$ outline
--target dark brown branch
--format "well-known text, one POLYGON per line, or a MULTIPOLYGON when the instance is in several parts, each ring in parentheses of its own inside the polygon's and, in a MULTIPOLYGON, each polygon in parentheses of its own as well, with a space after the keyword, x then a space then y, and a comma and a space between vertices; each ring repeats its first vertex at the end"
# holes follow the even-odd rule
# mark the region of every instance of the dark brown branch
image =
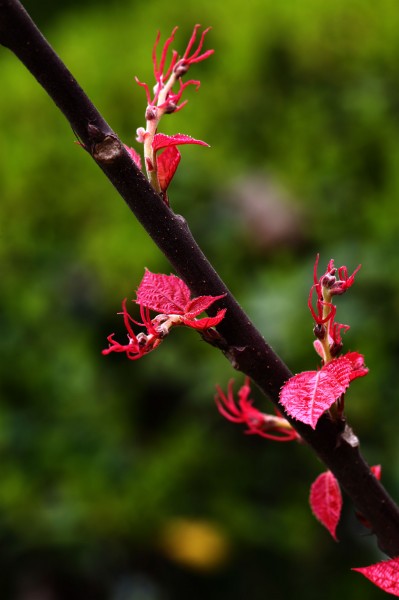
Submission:
MULTIPOLYGON (((272 401, 277 405, 281 386, 291 375, 287 367, 265 341, 238 304, 204 255, 192 236, 185 220, 171 211, 154 191, 132 161, 118 138, 101 116, 62 62, 41 34, 17 0, 0 0, 0 43, 10 49, 30 71, 64 114, 73 129, 99 166, 118 191, 142 225, 195 295, 209 294, 216 295, 225 293, 226 297, 214 308, 227 307, 226 317, 218 327, 221 339, 213 341, 226 355, 235 367, 247 374, 272 401)), ((338 479, 343 488, 352 499, 358 511, 371 523, 381 548, 391 556, 399 556, 399 509, 384 489, 371 473, 360 453, 355 439, 343 422, 337 423, 325 416, 320 419, 316 431, 297 421, 290 421, 303 438, 338 479)))

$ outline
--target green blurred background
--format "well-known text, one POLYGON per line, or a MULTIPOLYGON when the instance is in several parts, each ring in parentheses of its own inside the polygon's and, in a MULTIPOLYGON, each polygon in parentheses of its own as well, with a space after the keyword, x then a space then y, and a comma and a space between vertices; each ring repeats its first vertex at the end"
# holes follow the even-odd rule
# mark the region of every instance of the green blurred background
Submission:
MULTIPOLYGON (((0 393, 0 598, 22 600, 162 600, 326 598, 377 599, 385 595, 349 568, 381 560, 374 540, 358 523, 347 501, 336 545, 308 509, 309 485, 324 468, 305 446, 276 444, 243 434, 243 429, 224 420, 214 408, 214 385, 243 380, 218 353, 192 332, 178 329, 157 351, 134 364, 121 355, 101 356, 109 332, 125 335, 117 312, 124 297, 132 298, 145 268, 169 274, 170 267, 99 170, 77 145, 67 122, 22 65, 6 50, 0 47, 0 193, 1 336, 0 393)), ((256 324, 294 372, 315 368, 319 361, 312 347, 312 322, 306 304, 315 255, 319 250, 323 267, 332 256, 351 271, 360 263, 364 264, 349 295, 339 299, 338 320, 351 325, 344 347, 364 352, 371 374, 353 385, 347 400, 347 412, 371 464, 383 464, 383 480, 394 497, 399 498, 397 381, 399 350, 399 262, 397 251, 399 232, 399 5, 393 0, 311 0, 185 1, 184 5, 153 0, 83 1, 29 0, 27 8, 100 111, 127 144, 134 145, 136 127, 144 125, 145 99, 133 76, 152 83, 151 49, 158 28, 165 38, 178 23, 177 49, 183 51, 194 22, 213 27, 205 46, 216 48, 213 58, 194 67, 190 75, 203 81, 199 93, 189 92, 189 106, 161 123, 165 133, 183 132, 207 141, 212 148, 182 147, 182 162, 169 192, 173 208, 186 216, 198 241, 256 324)), ((258 407, 269 410, 268 401, 254 393, 258 407)))

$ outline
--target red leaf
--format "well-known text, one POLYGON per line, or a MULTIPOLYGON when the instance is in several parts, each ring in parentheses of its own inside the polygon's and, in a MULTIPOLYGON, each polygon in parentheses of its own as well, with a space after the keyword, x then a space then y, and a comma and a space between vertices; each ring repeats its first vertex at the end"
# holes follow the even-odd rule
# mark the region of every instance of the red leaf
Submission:
POLYGON ((155 274, 146 269, 144 276, 137 291, 136 303, 144 306, 159 313, 181 315, 185 313, 185 308, 190 300, 190 291, 186 284, 179 278, 174 275, 155 274))
POLYGON ((362 574, 378 587, 384 591, 393 595, 399 598, 399 557, 384 561, 367 567, 353 568, 352 570, 362 574))
POLYGON ((201 319, 192 319, 186 315, 183 316, 183 321, 184 325, 191 327, 198 330, 203 330, 211 328, 209 327, 214 327, 219 324, 224 317, 227 309, 222 309, 213 317, 205 317, 201 319))
POLYGON ((326 471, 317 477, 311 486, 309 502, 314 515, 327 529, 335 541, 338 541, 336 535, 336 528, 339 521, 342 507, 342 498, 340 488, 338 482, 332 472, 326 471))
POLYGON ((186 308, 186 316, 189 318, 197 316, 206 310, 217 300, 222 298, 226 295, 224 294, 217 296, 201 296, 197 297, 190 301, 186 308))
POLYGON ((365 366, 364 361, 364 357, 361 353, 355 352, 349 352, 345 354, 345 357, 351 361, 352 367, 351 380, 367 375, 369 371, 367 367, 365 366))
POLYGON ((161 154, 157 156, 157 175, 159 184, 162 192, 166 192, 167 189, 175 173, 181 159, 181 155, 176 146, 170 146, 164 150, 161 154))
POLYGON ((371 472, 372 472, 378 481, 382 480, 381 479, 381 473, 382 469, 381 465, 375 465, 370 467, 371 472))
POLYGON ((351 361, 344 356, 333 360, 323 367, 318 371, 308 371, 300 373, 288 380, 281 390, 280 395, 280 402, 285 408, 289 415, 298 420, 310 425, 315 428, 318 420, 323 413, 343 394, 349 385, 351 379, 352 365, 351 361))
POLYGON ((132 148, 126 145, 124 145, 125 148, 130 155, 132 159, 135 163, 137 167, 141 170, 142 166, 141 165, 141 158, 137 151, 132 148))
POLYGON ((155 153, 162 148, 173 146, 188 144, 195 144, 205 146, 210 146, 205 142, 201 141, 184 134, 175 134, 171 136, 165 134, 159 133, 154 136, 152 147, 155 153))
POLYGON ((222 309, 214 316, 196 320, 195 317, 208 308, 214 302, 225 296, 225 294, 218 296, 202 296, 190 300, 190 291, 188 287, 181 279, 174 275, 155 274, 146 269, 142 280, 137 291, 136 298, 136 303, 143 306, 160 313, 171 315, 183 315, 182 324, 198 330, 204 330, 218 325, 225 315, 226 309, 222 309))

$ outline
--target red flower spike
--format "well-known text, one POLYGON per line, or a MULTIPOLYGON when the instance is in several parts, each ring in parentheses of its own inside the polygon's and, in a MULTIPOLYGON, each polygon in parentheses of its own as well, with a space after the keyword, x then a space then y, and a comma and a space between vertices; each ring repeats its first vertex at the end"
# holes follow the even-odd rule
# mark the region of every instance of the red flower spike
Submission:
MULTIPOLYGON (((154 70, 154 74, 156 81, 160 81, 165 80, 169 77, 167 72, 164 76, 164 71, 167 54, 169 47, 174 40, 174 36, 178 28, 177 25, 172 31, 171 35, 165 42, 161 53, 161 57, 160 62, 158 67, 157 58, 157 47, 159 43, 161 34, 159 30, 155 42, 152 53, 152 58, 154 70)), ((172 59, 172 63, 173 67, 177 57, 177 53, 173 51, 172 59)))
POLYGON ((250 391, 249 378, 246 376, 244 385, 240 389, 238 393, 238 404, 234 399, 233 385, 234 381, 230 380, 228 386, 228 392, 226 396, 219 386, 216 386, 217 392, 215 399, 218 410, 224 417, 232 422, 245 424, 248 428, 244 433, 251 434, 255 434, 270 440, 282 442, 296 440, 300 439, 296 432, 282 415, 277 410, 275 415, 270 415, 262 413, 252 406, 253 401, 249 399, 250 391))
POLYGON ((125 352, 127 356, 130 360, 136 360, 142 357, 144 353, 141 350, 138 344, 134 344, 131 340, 128 344, 123 345, 113 339, 115 334, 112 334, 106 338, 110 345, 107 349, 102 350, 102 355, 107 355, 113 352, 125 352))
POLYGON ((360 265, 356 268, 352 275, 348 276, 348 271, 346 266, 342 266, 337 269, 334 265, 334 261, 332 258, 328 264, 325 272, 318 280, 317 275, 317 270, 319 258, 319 255, 317 255, 314 267, 314 285, 328 288, 330 295, 341 295, 354 284, 355 276, 362 266, 360 265), (338 272, 338 278, 335 276, 338 272))
POLYGON ((156 97, 154 97, 154 100, 151 100, 151 96, 150 91, 148 86, 149 85, 144 82, 141 82, 135 75, 135 80, 136 82, 139 86, 144 88, 148 105, 154 105, 156 102, 156 97))
POLYGON ((341 331, 346 332, 350 326, 335 322, 336 307, 332 302, 333 296, 342 294, 354 284, 355 277, 361 266, 360 264, 349 277, 347 266, 335 267, 333 258, 329 262, 325 272, 319 279, 317 274, 319 255, 317 255, 314 266, 313 277, 313 284, 310 290, 308 301, 308 307, 316 324, 314 331, 316 338, 315 349, 322 358, 324 365, 339 354, 342 348, 341 331), (316 300, 314 303, 314 294, 316 294, 316 300), (324 336, 327 332, 327 338, 324 336))
POLYGON ((337 480, 331 471, 326 471, 317 477, 311 487, 309 500, 312 511, 314 515, 327 529, 335 541, 338 541, 336 534, 336 528, 340 518, 342 507, 342 497, 339 485, 337 480))
POLYGON ((190 85, 196 85, 198 90, 199 82, 191 80, 180 85, 180 89, 175 94, 172 90, 174 83, 186 73, 191 65, 204 60, 213 54, 215 50, 207 50, 201 54, 202 49, 205 37, 210 28, 204 30, 201 36, 196 50, 190 55, 192 48, 195 43, 198 30, 201 25, 196 25, 187 47, 183 56, 180 60, 177 52, 173 50, 169 66, 166 66, 168 52, 178 28, 174 28, 171 34, 164 44, 161 53, 159 64, 157 58, 157 51, 160 38, 159 31, 153 48, 152 57, 153 66, 156 83, 154 90, 154 95, 152 100, 149 86, 135 78, 138 85, 144 88, 146 95, 148 106, 156 106, 160 109, 166 112, 174 112, 181 109, 187 102, 184 102, 178 105, 184 89, 190 85), (159 95, 168 85, 168 88, 165 99, 161 104, 158 104, 159 95))
POLYGON ((184 54, 181 60, 177 62, 176 67, 175 65, 174 70, 179 77, 186 73, 190 65, 204 60, 210 56, 214 53, 213 49, 207 51, 201 54, 200 53, 202 49, 205 37, 208 32, 211 28, 210 27, 204 30, 202 34, 197 48, 191 56, 189 55, 196 40, 197 32, 201 25, 197 24, 194 28, 193 33, 190 39, 184 54))
POLYGON ((332 294, 338 295, 342 294, 353 285, 355 276, 361 267, 360 263, 354 271, 351 276, 348 276, 347 266, 343 266, 338 269, 339 280, 337 280, 330 290, 332 294))
POLYGON ((127 356, 130 360, 136 360, 153 350, 162 342, 164 335, 154 327, 153 322, 150 320, 149 311, 140 305, 140 313, 143 323, 137 323, 128 312, 126 308, 127 299, 122 302, 122 314, 128 334, 128 344, 121 344, 114 339, 114 333, 106 338, 110 345, 109 348, 103 350, 102 354, 107 355, 113 352, 125 352, 127 356), (132 328, 131 323, 145 327, 148 334, 140 333, 136 335, 132 328))
POLYGON ((208 56, 214 52, 214 50, 208 50, 205 54, 207 56, 199 55, 203 45, 204 39, 206 35, 211 28, 210 27, 204 30, 201 36, 199 44, 197 50, 193 53, 191 57, 188 56, 196 40, 197 32, 201 25, 196 24, 194 28, 193 33, 190 39, 184 54, 183 58, 186 62, 191 63, 198 62, 205 59, 208 56))
POLYGON ((352 568, 353 571, 356 571, 362 574, 378 587, 384 591, 393 595, 399 598, 399 557, 397 557, 392 559, 375 564, 367 567, 356 568, 352 568))
POLYGON ((318 325, 322 325, 335 318, 336 311, 336 307, 331 303, 322 301, 322 295, 320 289, 321 289, 319 284, 315 284, 311 287, 308 299, 308 306, 314 320, 318 325), (316 310, 314 309, 313 304, 313 295, 316 290, 316 310), (330 309, 327 315, 323 316, 323 310, 325 306, 330 309))
POLYGON ((280 392, 280 401, 289 415, 298 420, 310 425, 314 430, 320 417, 346 390, 351 380, 352 364, 348 358, 343 356, 329 362, 318 371, 306 371, 294 376, 285 383, 280 392))

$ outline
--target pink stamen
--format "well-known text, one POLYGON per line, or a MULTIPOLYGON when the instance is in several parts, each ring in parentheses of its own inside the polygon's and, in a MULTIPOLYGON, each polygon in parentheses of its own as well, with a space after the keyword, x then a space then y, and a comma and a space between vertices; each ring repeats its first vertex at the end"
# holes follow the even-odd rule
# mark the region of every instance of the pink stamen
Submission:
MULTIPOLYGON (((162 50, 160 62, 159 67, 157 72, 154 71, 157 80, 164 80, 168 78, 163 75, 167 54, 170 44, 174 41, 174 37, 178 27, 176 26, 172 31, 171 35, 166 41, 162 50)), ((154 46, 153 55, 153 61, 154 59, 154 53, 156 61, 156 46, 154 46)), ((159 37, 157 42, 158 44, 159 37)), ((172 59, 173 61, 173 54, 172 59)))

